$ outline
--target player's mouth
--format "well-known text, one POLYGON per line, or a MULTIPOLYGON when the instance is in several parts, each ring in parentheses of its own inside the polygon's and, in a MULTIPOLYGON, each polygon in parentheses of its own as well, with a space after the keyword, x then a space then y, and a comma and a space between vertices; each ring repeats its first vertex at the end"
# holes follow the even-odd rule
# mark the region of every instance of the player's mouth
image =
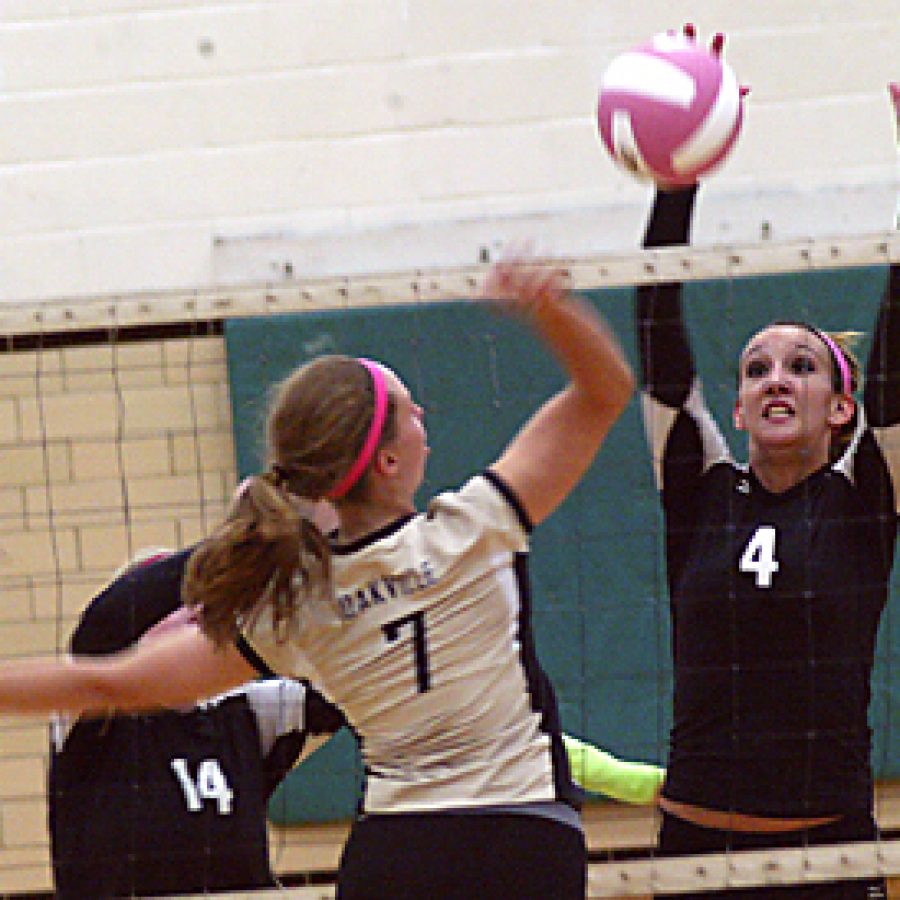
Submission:
POLYGON ((785 421, 793 417, 795 414, 793 409, 789 404, 781 402, 775 402, 765 405, 762 415, 765 420, 776 422, 785 421))

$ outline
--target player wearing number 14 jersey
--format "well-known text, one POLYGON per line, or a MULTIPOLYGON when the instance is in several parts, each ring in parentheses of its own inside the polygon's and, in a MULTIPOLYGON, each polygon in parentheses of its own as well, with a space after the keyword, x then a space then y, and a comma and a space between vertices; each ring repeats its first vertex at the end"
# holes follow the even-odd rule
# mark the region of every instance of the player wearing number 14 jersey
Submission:
MULTIPOLYGON (((343 723, 340 714, 304 684, 289 679, 272 679, 254 682, 191 708, 151 714, 53 720, 48 794, 55 888, 58 900, 101 900, 112 897, 153 896, 270 887, 276 884, 270 867, 266 820, 268 798, 283 776, 343 723)), ((181 606, 180 585, 190 550, 160 554, 130 566, 92 600, 75 628, 70 645, 73 654, 95 656, 128 646, 172 618, 168 615, 181 606)))
MULTIPOLYGON (((673 622, 674 668, 674 720, 663 796, 662 852, 701 852, 718 848, 704 843, 718 829, 724 846, 741 846, 733 833, 804 834, 801 844, 827 834, 848 840, 870 837, 873 794, 867 714, 876 635, 887 593, 894 552, 900 447, 900 271, 891 269, 874 334, 862 403, 854 400, 859 367, 841 339, 799 322, 778 322, 753 335, 741 354, 734 424, 749 435, 749 466, 736 463, 704 402, 681 315, 679 284, 640 287, 636 308, 642 365, 645 421, 665 514, 667 571, 673 622)), ((644 246, 686 243, 695 192, 658 192, 644 246)))

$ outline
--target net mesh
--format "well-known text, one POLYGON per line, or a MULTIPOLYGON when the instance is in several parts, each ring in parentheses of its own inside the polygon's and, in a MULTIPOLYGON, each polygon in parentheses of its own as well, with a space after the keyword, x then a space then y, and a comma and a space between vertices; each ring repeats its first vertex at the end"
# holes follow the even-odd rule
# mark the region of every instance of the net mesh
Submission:
MULTIPOLYGON (((462 298, 477 294, 484 268, 463 271, 403 273, 365 279, 337 279, 234 290, 38 305, 0 311, 0 453, 7 475, 0 487, 0 589, 5 600, 0 618, 0 655, 9 656, 62 651, 83 604, 124 560, 147 546, 182 547, 203 536, 222 514, 237 477, 227 362, 222 336, 224 322, 234 318, 284 313, 388 307, 462 298)), ((752 851, 664 860, 650 855, 656 823, 652 813, 643 813, 640 840, 623 843, 605 828, 611 819, 605 808, 591 845, 589 896, 637 896, 663 892, 708 891, 728 886, 761 886, 900 875, 900 843, 893 836, 900 825, 892 797, 875 808, 886 837, 877 843, 772 851, 752 851)), ((668 280, 739 279, 747 276, 879 265, 900 258, 900 243, 894 233, 847 240, 693 251, 668 250, 607 259, 564 261, 577 288, 586 290, 668 280)), ((50 889, 45 801, 46 732, 43 725, 6 720, 0 723, 0 808, 0 892, 39 893, 50 889)), ((272 856, 285 880, 332 876, 344 832, 325 826, 272 829, 272 856)), ((661 761, 665 752, 667 672, 651 672, 657 745, 637 751, 661 761)), ((891 730, 896 698, 887 690, 873 713, 881 730, 891 730)), ((278 896, 333 897, 333 885, 287 886, 278 896)), ((583 610, 577 638, 582 658, 590 654, 589 626, 583 610)), ((563 717, 587 726, 577 693, 563 717)), ((494 367, 490 384, 502 408, 504 384, 494 367)), ((732 327, 724 311, 721 346, 708 351, 726 356, 725 335, 732 327)), ((892 639, 884 663, 888 686, 895 663, 892 639)), ((668 635, 662 619, 656 618, 657 642, 664 645, 668 635)), ((603 691, 584 670, 582 690, 603 691)), ((885 742, 876 745, 876 755, 889 753, 885 742)))

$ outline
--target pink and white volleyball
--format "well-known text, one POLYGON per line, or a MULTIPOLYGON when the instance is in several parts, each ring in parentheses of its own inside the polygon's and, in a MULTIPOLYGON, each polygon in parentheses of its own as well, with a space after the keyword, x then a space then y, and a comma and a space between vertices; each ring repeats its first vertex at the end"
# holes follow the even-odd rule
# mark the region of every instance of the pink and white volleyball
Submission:
POLYGON ((692 184, 719 165, 733 147, 741 127, 743 115, 741 90, 733 72, 718 54, 698 45, 694 40, 682 34, 667 33, 655 36, 650 42, 615 58, 606 70, 601 85, 598 106, 598 125, 602 142, 617 163, 638 178, 674 186, 692 184))

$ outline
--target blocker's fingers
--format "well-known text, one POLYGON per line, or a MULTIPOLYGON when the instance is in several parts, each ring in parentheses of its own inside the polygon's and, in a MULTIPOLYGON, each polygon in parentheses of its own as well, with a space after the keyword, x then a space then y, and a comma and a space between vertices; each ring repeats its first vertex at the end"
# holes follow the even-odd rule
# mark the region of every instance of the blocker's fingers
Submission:
POLYGON ((896 110, 900 116, 900 82, 893 82, 888 85, 889 91, 896 110))
POLYGON ((719 31, 713 37, 710 44, 710 51, 716 56, 720 56, 724 47, 725 39, 725 35, 719 31))
POLYGON ((684 23, 683 30, 684 36, 693 41, 696 37, 696 29, 694 23, 684 23))

